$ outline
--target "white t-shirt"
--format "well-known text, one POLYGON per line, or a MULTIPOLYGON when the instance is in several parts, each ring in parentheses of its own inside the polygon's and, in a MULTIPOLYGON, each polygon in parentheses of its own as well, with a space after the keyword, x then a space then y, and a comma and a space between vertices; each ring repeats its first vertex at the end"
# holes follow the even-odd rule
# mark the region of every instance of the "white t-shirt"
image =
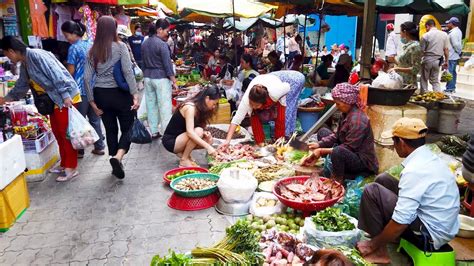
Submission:
POLYGON ((286 106, 286 96, 290 90, 290 84, 282 81, 276 76, 270 73, 256 76, 250 83, 244 95, 236 113, 232 120, 231 124, 239 125, 248 113, 249 115, 252 113, 252 109, 249 103, 249 93, 252 87, 256 85, 262 85, 266 87, 268 91, 270 98, 275 102, 279 101, 283 106, 286 106))

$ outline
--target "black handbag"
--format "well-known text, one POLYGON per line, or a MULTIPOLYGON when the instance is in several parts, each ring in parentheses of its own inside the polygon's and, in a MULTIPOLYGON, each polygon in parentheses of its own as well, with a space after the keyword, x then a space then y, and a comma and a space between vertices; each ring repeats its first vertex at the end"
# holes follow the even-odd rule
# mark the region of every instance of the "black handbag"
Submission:
POLYGON ((38 110, 39 113, 45 116, 48 115, 52 114, 54 112, 55 104, 46 92, 43 94, 39 94, 32 88, 30 88, 31 91, 33 95, 35 105, 38 110))

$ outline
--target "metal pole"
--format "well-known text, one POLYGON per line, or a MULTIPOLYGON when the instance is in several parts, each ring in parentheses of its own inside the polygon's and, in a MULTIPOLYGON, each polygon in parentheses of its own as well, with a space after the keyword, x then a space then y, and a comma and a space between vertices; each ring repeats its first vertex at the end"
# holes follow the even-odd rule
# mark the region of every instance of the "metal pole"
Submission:
POLYGON ((319 19, 320 25, 318 33, 318 42, 316 56, 316 62, 315 67, 319 66, 318 65, 319 55, 319 53, 321 49, 320 43, 321 37, 322 26, 323 14, 321 13, 319 13, 319 19))
POLYGON ((376 8, 376 0, 365 0, 364 3, 364 8, 363 31, 362 35, 361 64, 361 79, 370 79, 370 71, 371 65, 370 63, 371 59, 372 43, 372 39, 374 31, 375 18, 376 8))
POLYGON ((303 64, 301 64, 301 72, 303 69, 304 61, 305 57, 305 53, 306 39, 306 34, 307 18, 307 13, 305 13, 304 30, 303 47, 302 56, 303 54, 303 64))
POLYGON ((236 33, 236 28, 235 11, 235 5, 234 1, 236 0, 232 0, 233 19, 234 33, 234 48, 235 64, 236 62, 234 70, 235 68, 236 70, 239 65, 239 58, 237 58, 237 50, 236 33))
POLYGON ((283 33, 284 37, 283 42, 284 47, 283 48, 284 64, 286 64, 286 52, 285 54, 286 50, 286 10, 285 8, 285 13, 283 19, 284 17, 283 22, 283 33))

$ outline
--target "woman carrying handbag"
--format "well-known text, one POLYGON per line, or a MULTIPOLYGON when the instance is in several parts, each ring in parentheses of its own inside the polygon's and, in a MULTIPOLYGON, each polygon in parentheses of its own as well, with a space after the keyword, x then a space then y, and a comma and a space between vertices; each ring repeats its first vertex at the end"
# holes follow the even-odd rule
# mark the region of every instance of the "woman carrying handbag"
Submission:
POLYGON ((35 102, 36 107, 41 114, 50 116, 50 121, 52 130, 58 143, 61 160, 60 166, 49 171, 60 175, 56 180, 60 182, 68 181, 78 175, 77 166, 77 152, 72 146, 70 141, 67 137, 68 119, 68 108, 81 102, 80 92, 76 83, 73 78, 62 64, 58 61, 54 55, 49 52, 39 49, 30 49, 18 38, 11 36, 7 36, 2 39, 0 47, 5 55, 15 64, 21 61, 21 67, 20 76, 14 87, 5 98, 0 97, 0 105, 7 101, 19 100, 25 96, 27 92, 31 89, 35 102))
POLYGON ((110 16, 103 16, 98 19, 96 35, 94 43, 89 52, 88 61, 86 65, 84 78, 87 96, 90 103, 97 115, 101 116, 106 132, 106 139, 110 157, 110 163, 112 167, 112 174, 122 180, 125 176, 122 163, 122 159, 129 149, 131 144, 130 139, 128 134, 133 124, 135 117, 135 113, 139 106, 139 99, 135 77, 132 68, 131 59, 126 45, 118 39, 117 32, 117 24, 114 18, 110 16), (91 80, 95 74, 95 84, 93 89, 91 86, 91 80), (119 125, 121 134, 119 138, 119 125), (121 71, 116 72, 121 68, 121 71))

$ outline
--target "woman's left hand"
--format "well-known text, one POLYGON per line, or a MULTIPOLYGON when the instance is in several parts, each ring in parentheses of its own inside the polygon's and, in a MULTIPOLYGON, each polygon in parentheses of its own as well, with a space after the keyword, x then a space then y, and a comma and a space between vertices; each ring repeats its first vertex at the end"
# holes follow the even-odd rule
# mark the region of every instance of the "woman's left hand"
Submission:
POLYGON ((137 94, 134 94, 133 97, 133 105, 131 106, 131 110, 137 110, 140 106, 139 98, 137 94))
POLYGON ((68 108, 73 106, 73 102, 71 98, 69 97, 65 99, 64 98, 63 103, 64 107, 68 108))

